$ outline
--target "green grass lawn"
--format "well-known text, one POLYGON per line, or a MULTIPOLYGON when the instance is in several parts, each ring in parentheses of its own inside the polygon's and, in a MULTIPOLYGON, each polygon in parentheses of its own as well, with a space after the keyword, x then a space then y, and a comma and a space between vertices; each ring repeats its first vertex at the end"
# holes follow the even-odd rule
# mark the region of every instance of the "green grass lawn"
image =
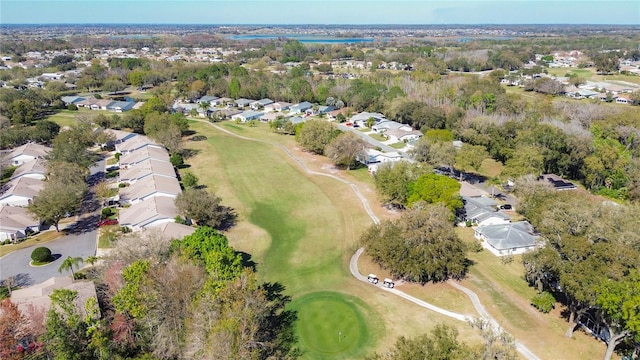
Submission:
POLYGON ((373 134, 369 134, 370 137, 376 140, 383 142, 387 140, 384 136, 383 136, 379 134, 375 133, 373 134))
POLYGON ((495 160, 488 158, 490 159, 485 159, 479 169, 478 173, 488 178, 492 178, 500 175, 501 172, 504 166, 499 162, 495 160))
POLYGON ((331 359, 349 357, 360 357, 365 354, 368 347, 376 341, 369 332, 369 325, 365 314, 370 313, 367 305, 357 298, 336 292, 317 292, 305 295, 294 301, 290 307, 298 312, 298 319, 296 333, 299 339, 300 349, 307 358, 316 359, 331 359))
MULTIPOLYGON (((286 286, 286 293, 293 298, 292 308, 299 300, 325 292, 346 294, 339 302, 355 303, 352 297, 360 299, 357 308, 366 321, 367 351, 379 351, 394 343, 397 336, 404 335, 413 336, 427 332, 437 324, 445 322, 458 328, 462 336, 474 338, 474 332, 465 325, 418 307, 354 279, 348 272, 348 260, 355 251, 360 234, 371 222, 351 188, 330 178, 306 174, 283 150, 271 144, 241 139, 225 134, 205 123, 191 122, 190 127, 199 134, 207 136, 207 141, 189 142, 185 146, 198 151, 197 155, 187 160, 191 170, 210 191, 221 197, 223 204, 232 207, 238 214, 238 223, 227 233, 231 245, 237 249, 251 254, 257 265, 258 275, 263 281, 278 282, 286 286)), ((240 135, 283 144, 313 168, 320 168, 326 159, 300 151, 293 137, 273 133, 263 124, 254 127, 222 121, 219 126, 240 135)), ((334 355, 326 355, 333 345, 327 339, 312 343, 301 338, 298 345, 306 350, 304 358, 363 358, 359 346, 353 345, 334 355)), ((313 316, 302 313, 297 329, 316 328, 313 316)), ((344 171, 344 176, 358 182, 357 177, 367 175, 365 170, 344 171)), ((313 336, 330 338, 336 335, 333 330, 319 330, 313 336)), ((320 308, 328 308, 326 301, 315 305, 320 308)))
POLYGON ((401 149, 405 147, 406 145, 407 144, 403 142, 400 142, 396 143, 389 145, 393 148, 397 149, 401 149))

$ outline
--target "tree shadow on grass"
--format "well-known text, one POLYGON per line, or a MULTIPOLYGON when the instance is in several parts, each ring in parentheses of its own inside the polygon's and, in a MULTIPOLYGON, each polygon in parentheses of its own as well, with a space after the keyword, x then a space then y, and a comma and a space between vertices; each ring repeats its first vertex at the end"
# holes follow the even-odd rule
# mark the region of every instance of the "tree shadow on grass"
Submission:
POLYGON ((241 251, 237 251, 237 255, 238 254, 241 256, 242 260, 242 266, 250 268, 255 272, 256 270, 257 263, 255 263, 252 259, 252 258, 251 254, 241 251))

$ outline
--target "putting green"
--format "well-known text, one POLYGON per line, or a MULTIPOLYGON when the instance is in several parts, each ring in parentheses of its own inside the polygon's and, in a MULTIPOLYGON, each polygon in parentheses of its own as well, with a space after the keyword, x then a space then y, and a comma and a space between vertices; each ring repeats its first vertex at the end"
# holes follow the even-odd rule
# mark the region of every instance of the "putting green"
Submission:
POLYGON ((316 359, 330 359, 355 357, 362 354, 367 348, 366 344, 372 342, 366 319, 361 310, 366 305, 360 300, 351 296, 334 292, 315 292, 303 296, 291 302, 291 308, 298 311, 298 319, 296 327, 299 343, 305 358, 316 359))

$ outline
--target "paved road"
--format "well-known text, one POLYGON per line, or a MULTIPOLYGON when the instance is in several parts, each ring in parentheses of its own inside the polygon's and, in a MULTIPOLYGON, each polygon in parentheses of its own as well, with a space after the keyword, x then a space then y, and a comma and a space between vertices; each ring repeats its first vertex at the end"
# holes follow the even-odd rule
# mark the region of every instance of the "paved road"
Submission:
POLYGON ((22 286, 27 286, 40 283, 54 276, 60 276, 67 275, 66 271, 61 274, 58 271, 59 266, 67 256, 87 258, 89 256, 95 255, 96 249, 97 230, 94 222, 95 218, 90 221, 83 221, 79 223, 84 229, 63 237, 55 241, 49 242, 44 245, 51 250, 53 255, 58 257, 55 261, 45 266, 37 267, 33 267, 29 265, 31 252, 37 247, 42 245, 37 245, 13 252, 0 259, 0 281, 15 275, 17 285, 22 286), (88 229, 90 226, 93 230, 88 229))

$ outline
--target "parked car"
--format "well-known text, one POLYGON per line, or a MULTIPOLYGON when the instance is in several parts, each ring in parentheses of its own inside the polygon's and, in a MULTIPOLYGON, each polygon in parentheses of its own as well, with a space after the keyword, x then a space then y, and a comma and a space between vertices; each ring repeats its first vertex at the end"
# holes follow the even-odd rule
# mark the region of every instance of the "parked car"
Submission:
POLYGON ((498 206, 498 210, 512 210, 513 208, 514 207, 510 204, 506 204, 498 206))
POLYGON ((105 219, 98 222, 98 227, 113 225, 117 225, 118 224, 118 220, 114 219, 105 219))

